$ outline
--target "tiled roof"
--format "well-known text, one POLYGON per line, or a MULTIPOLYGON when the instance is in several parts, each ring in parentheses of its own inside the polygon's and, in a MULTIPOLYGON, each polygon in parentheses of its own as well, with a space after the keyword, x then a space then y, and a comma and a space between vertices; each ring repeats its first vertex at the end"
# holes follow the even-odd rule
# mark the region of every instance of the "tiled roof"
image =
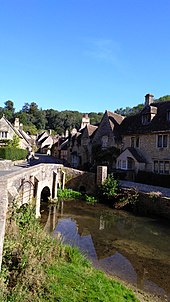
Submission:
POLYGON ((87 129, 89 137, 93 134, 98 127, 93 125, 87 125, 87 129))
POLYGON ((110 120, 114 123, 116 122, 116 123, 120 125, 124 118, 124 117, 116 113, 112 112, 111 112, 107 110, 106 112, 110 120))
POLYGON ((121 134, 138 134, 153 132, 170 131, 170 121, 167 120, 167 112, 170 111, 170 101, 165 101, 167 102, 153 103, 152 102, 151 107, 144 107, 142 111, 139 113, 125 118, 122 122, 119 128, 120 135, 121 134), (142 115, 147 114, 147 113, 156 114, 153 118, 147 125, 143 124, 142 123, 142 115))
POLYGON ((129 150, 129 151, 138 162, 144 163, 148 162, 146 160, 140 151, 140 150, 137 149, 132 147, 129 147, 125 150, 129 150))

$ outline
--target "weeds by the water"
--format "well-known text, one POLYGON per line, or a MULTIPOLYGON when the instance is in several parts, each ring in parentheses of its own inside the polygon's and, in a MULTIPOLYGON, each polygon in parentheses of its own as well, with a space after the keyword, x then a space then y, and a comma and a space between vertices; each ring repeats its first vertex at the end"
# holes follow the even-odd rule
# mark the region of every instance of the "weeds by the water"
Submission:
POLYGON ((64 245, 48 236, 41 228, 37 220, 35 219, 34 210, 27 207, 18 211, 15 210, 9 218, 7 224, 3 255, 2 270, 0 274, 0 302, 40 302, 51 301, 74 302, 87 301, 91 302, 96 301, 107 302, 111 302, 137 301, 132 292, 113 280, 106 277, 103 273, 92 268, 90 262, 86 260, 84 256, 80 254, 77 248, 64 245))
POLYGON ((92 204, 94 205, 97 201, 97 199, 93 196, 85 194, 80 193, 82 192, 74 191, 75 190, 65 188, 64 190, 60 189, 59 188, 57 193, 58 195, 59 200, 60 199, 78 199, 85 200, 88 204, 92 204))

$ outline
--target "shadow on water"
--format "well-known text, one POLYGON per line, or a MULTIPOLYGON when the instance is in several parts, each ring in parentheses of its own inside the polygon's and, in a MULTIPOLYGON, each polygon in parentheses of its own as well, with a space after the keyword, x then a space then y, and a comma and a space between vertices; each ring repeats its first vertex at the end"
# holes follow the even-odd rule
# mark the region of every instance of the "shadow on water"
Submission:
POLYGON ((157 219, 145 217, 137 217, 129 213, 111 209, 103 205, 98 205, 92 206, 80 201, 62 202, 57 205, 52 205, 42 204, 41 211, 41 221, 46 231, 54 237, 62 238, 62 242, 78 246, 83 253, 91 260, 95 266, 103 270, 135 285, 140 289, 159 295, 162 297, 170 295, 170 227, 169 223, 157 219))

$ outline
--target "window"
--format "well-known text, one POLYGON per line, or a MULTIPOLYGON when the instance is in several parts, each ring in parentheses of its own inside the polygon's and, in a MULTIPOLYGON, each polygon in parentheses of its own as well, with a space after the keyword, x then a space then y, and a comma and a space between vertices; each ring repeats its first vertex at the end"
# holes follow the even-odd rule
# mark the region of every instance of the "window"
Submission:
POLYGON ((165 161, 164 168, 164 172, 165 174, 169 174, 169 161, 165 161))
POLYGON ((131 147, 135 148, 139 148, 139 137, 131 137, 131 147))
POLYGON ((139 148, 139 137, 136 137, 136 148, 139 148))
POLYGON ((167 110, 167 121, 170 121, 170 110, 167 110))
POLYGON ((131 137, 131 147, 135 147, 135 137, 131 137))
POLYGON ((117 168, 120 169, 121 169, 121 160, 118 160, 117 164, 117 168))
POLYGON ((168 144, 168 136, 166 135, 158 135, 157 142, 157 147, 160 148, 167 148, 168 144))
POLYGON ((1 131, 0 133, 0 137, 3 138, 7 138, 7 131, 1 131))
POLYGON ((170 161, 154 161, 154 173, 165 174, 170 174, 170 161))
POLYGON ((165 162, 161 161, 159 163, 159 173, 162 174, 164 173, 164 163, 165 162))
POLYGON ((122 160, 122 169, 126 169, 126 160, 122 160))

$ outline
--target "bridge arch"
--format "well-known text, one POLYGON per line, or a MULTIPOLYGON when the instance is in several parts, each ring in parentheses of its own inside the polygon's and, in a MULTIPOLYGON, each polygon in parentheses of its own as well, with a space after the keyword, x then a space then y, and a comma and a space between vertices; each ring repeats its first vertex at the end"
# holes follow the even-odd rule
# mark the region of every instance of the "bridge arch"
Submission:
POLYGON ((41 197, 40 198, 41 202, 48 202, 49 199, 51 195, 50 188, 47 186, 46 186, 42 189, 41 193, 41 197))

